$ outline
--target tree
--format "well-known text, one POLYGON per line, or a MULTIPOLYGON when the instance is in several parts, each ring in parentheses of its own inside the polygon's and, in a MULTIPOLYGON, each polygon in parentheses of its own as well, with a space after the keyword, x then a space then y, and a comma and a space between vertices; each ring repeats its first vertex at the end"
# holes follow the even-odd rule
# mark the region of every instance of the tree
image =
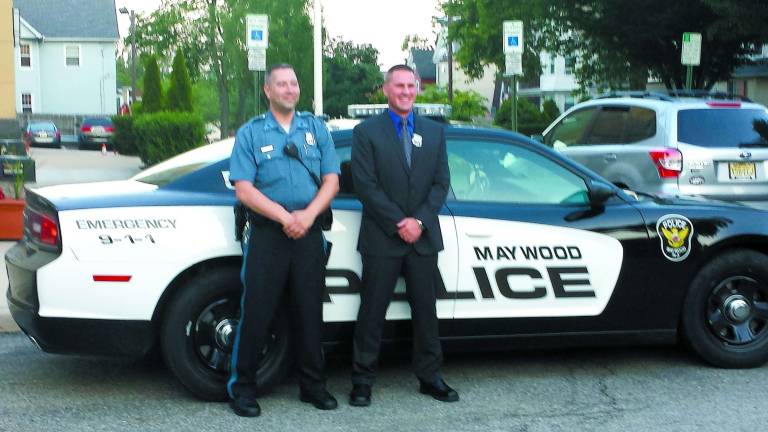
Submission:
MULTIPOLYGON (((476 92, 471 90, 468 91, 454 90, 453 100, 451 104, 452 110, 451 119, 461 121, 465 121, 469 122, 483 116, 487 113, 485 106, 485 98, 476 92)), ((426 85, 422 93, 417 95, 416 103, 428 103, 449 104, 448 99, 447 90, 433 85, 426 85)))
POLYGON ((195 81, 209 75, 216 84, 220 124, 223 136, 241 124, 255 111, 256 93, 261 94, 261 89, 255 89, 254 73, 248 70, 244 16, 249 13, 265 14, 270 16, 269 26, 270 34, 267 56, 268 64, 279 62, 291 63, 294 67, 301 84, 301 96, 298 109, 311 109, 313 91, 312 68, 312 32, 308 12, 308 0, 164 0, 159 9, 150 15, 137 20, 137 45, 143 50, 160 54, 168 59, 179 47, 185 54, 191 80, 195 81))
POLYGON ((189 112, 193 111, 192 98, 192 89, 190 79, 183 52, 178 48, 173 61, 173 67, 169 86, 167 94, 167 108, 172 111, 184 111, 189 112))
POLYGON ((324 66, 324 112, 332 117, 342 117, 347 115, 347 105, 367 102, 382 84, 383 78, 378 66, 378 51, 369 44, 356 45, 354 43, 333 38, 325 49, 324 66))
POLYGON ((145 70, 143 86, 142 105, 142 112, 147 113, 157 112, 163 110, 163 96, 162 92, 160 72, 155 55, 150 55, 147 59, 145 65, 145 70))
POLYGON ((575 73, 582 87, 604 85, 610 88, 644 88, 650 74, 657 77, 669 88, 683 88, 685 69, 680 63, 682 32, 699 32, 703 34, 701 67, 694 68, 694 87, 708 89, 716 82, 728 78, 734 67, 749 61, 745 55, 767 38, 764 21, 768 18, 765 2, 757 0, 683 0, 672 2, 661 0, 639 0, 631 2, 602 0, 451 0, 444 7, 447 14, 462 17, 449 30, 449 37, 460 42, 462 47, 457 54, 457 59, 470 76, 478 77, 484 64, 492 63, 503 68, 502 35, 502 21, 512 19, 523 19, 525 27, 525 51, 523 59, 525 78, 529 80, 539 74, 538 55, 541 50, 578 57, 575 73))

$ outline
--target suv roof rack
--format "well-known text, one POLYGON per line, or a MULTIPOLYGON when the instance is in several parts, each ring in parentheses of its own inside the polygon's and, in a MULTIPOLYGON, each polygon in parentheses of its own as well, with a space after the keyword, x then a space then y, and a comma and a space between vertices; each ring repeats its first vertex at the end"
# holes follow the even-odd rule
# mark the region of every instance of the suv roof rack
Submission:
POLYGON ((694 98, 707 99, 730 100, 736 100, 746 102, 753 102, 748 97, 725 92, 712 92, 707 90, 697 89, 673 89, 666 92, 648 91, 643 90, 639 91, 614 91, 597 97, 594 99, 603 99, 624 97, 650 99, 666 101, 673 101, 677 98, 694 98))

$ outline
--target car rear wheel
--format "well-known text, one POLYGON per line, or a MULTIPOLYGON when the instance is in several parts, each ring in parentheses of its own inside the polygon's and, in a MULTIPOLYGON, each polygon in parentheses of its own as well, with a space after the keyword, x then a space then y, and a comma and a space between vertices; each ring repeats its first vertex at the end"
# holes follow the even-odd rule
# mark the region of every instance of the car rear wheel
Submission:
MULTIPOLYGON (((230 373, 231 355, 240 313, 239 307, 242 289, 238 269, 231 267, 206 271, 193 277, 172 299, 162 323, 160 336, 161 349, 165 363, 184 386, 196 396, 204 400, 219 401, 227 398, 226 383, 230 373)), ((258 371, 258 388, 266 390, 284 377, 289 367, 290 327, 286 313, 277 313, 258 371)))
POLYGON ((695 277, 684 302, 682 314, 682 328, 684 336, 692 349, 708 362, 718 367, 733 368, 757 367, 768 361, 768 256, 751 250, 738 250, 725 253, 709 262, 695 277))

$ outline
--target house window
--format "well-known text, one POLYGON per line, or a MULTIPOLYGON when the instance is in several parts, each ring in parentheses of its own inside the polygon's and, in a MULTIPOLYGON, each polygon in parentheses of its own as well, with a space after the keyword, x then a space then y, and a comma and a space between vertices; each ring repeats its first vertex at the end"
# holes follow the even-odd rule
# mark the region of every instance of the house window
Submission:
POLYGON ((32 95, 29 93, 22 93, 21 97, 22 101, 22 112, 25 113, 31 113, 32 111, 32 95))
POLYGON ((73 45, 65 46, 66 60, 66 66, 80 66, 80 50, 79 46, 73 45))
POLYGON ((549 70, 550 75, 554 75, 555 73, 555 59, 556 59, 555 55, 550 55, 549 70))
POLYGON ((31 67, 31 52, 29 44, 20 44, 20 67, 31 67))
POLYGON ((575 61, 575 57, 573 56, 566 56, 565 59, 565 71, 566 75, 572 75, 574 72, 575 61))

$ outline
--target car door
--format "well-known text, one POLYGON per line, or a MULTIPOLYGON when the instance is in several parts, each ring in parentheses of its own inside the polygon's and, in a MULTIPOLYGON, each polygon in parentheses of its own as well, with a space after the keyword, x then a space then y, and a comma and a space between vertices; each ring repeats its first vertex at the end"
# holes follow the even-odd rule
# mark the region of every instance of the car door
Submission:
MULTIPOLYGON (((359 304, 359 294, 361 286, 362 266, 360 255, 356 248, 360 224, 362 205, 354 192, 350 170, 351 148, 351 135, 347 133, 334 136, 338 156, 341 163, 341 178, 340 191, 333 203, 334 223, 331 231, 326 232, 326 236, 333 244, 333 251, 328 266, 326 282, 329 295, 324 306, 324 321, 329 322, 356 321, 359 304)), ((458 256, 454 221, 448 209, 445 205, 439 216, 445 249, 438 255, 438 262, 442 277, 435 275, 438 282, 437 303, 437 315, 443 325, 452 318, 455 298, 458 256)), ((405 297, 405 284, 402 277, 397 282, 394 296, 386 315, 387 321, 396 321, 409 320, 411 315, 409 306, 405 297)), ((393 326, 385 326, 385 338, 395 336, 393 326)))
POLYGON ((497 335, 513 333, 568 332, 637 325, 623 316, 644 298, 644 287, 637 283, 650 266, 648 238, 640 212, 617 195, 598 207, 590 202, 588 184, 593 181, 575 166, 532 142, 492 136, 463 135, 449 136, 448 147, 453 195, 448 204, 455 221, 459 254, 457 301, 454 312, 454 336, 497 335))

